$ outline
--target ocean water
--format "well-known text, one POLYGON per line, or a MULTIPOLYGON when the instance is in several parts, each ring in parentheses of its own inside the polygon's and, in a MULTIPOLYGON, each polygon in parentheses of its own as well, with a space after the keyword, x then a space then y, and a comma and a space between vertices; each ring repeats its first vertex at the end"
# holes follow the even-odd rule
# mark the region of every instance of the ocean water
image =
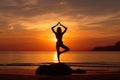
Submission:
MULTIPOLYGON (((113 69, 120 70, 120 52, 99 52, 95 51, 97 52, 87 51, 89 52, 83 51, 69 51, 71 52, 64 53, 60 56, 61 62, 64 63, 68 64, 69 65, 73 68, 91 69, 97 69, 101 70, 102 69, 107 70, 105 69, 109 70, 113 69)), ((58 62, 57 60, 57 56, 56 52, 52 51, 29 51, 21 52, 23 51, 19 52, 14 52, 10 51, 12 52, 0 52, 0 69, 36 69, 38 66, 43 65, 47 65, 52 63, 56 63, 58 62)))

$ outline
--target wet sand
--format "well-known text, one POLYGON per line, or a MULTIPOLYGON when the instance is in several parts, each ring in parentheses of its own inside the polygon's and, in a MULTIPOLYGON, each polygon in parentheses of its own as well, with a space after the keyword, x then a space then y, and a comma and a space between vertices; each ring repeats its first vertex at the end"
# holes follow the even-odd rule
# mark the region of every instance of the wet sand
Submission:
POLYGON ((90 72, 88 71, 87 73, 83 74, 75 74, 64 76, 50 76, 40 75, 42 76, 35 75, 35 71, 33 70, 0 70, 0 80, 120 80, 120 72, 98 72, 100 73, 90 72))

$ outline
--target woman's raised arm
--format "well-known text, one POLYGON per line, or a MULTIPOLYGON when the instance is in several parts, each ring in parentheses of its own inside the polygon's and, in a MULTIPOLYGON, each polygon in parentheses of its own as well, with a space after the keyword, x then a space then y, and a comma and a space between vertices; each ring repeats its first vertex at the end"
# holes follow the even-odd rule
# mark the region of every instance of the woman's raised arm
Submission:
POLYGON ((56 33, 54 29, 59 23, 59 22, 51 28, 54 33, 56 33))
POLYGON ((64 27, 65 30, 62 32, 63 34, 67 31, 67 27, 66 27, 60 23, 61 26, 64 27))

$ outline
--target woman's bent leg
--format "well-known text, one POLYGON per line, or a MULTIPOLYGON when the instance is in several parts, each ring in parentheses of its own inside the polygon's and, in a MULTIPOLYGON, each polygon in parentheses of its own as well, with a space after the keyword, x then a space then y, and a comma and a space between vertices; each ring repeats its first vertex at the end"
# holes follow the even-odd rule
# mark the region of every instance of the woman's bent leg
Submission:
POLYGON ((64 44, 60 46, 64 49, 66 49, 60 53, 63 53, 71 50, 66 46, 64 44))
POLYGON ((57 53, 58 62, 60 63, 60 53, 61 55, 60 51, 60 47, 57 43, 56 45, 57 53))

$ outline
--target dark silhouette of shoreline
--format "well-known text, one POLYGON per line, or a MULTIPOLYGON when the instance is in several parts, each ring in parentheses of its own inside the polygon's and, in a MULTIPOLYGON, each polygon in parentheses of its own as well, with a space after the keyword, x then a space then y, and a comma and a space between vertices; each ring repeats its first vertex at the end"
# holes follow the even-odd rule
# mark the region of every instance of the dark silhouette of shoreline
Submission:
POLYGON ((120 51, 120 41, 119 41, 114 45, 107 46, 101 47, 97 47, 92 50, 93 51, 120 51))

